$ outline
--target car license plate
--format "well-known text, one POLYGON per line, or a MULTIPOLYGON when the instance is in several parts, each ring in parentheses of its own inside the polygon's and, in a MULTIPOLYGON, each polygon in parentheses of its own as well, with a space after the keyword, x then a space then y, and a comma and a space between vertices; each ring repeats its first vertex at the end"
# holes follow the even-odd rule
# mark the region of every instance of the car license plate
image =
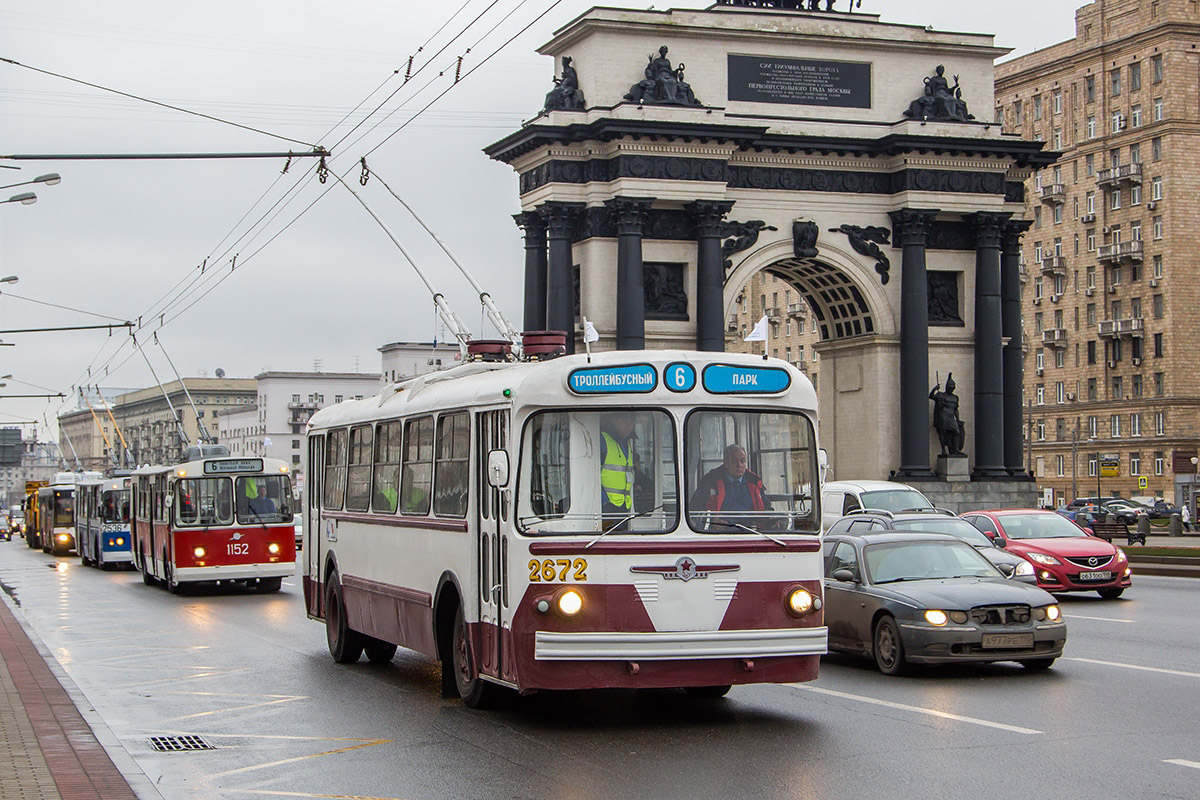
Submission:
POLYGON ((1032 648, 1034 644, 1034 633, 1021 633, 1019 634, 983 634, 981 644, 985 648, 1001 648, 1005 649, 1016 648, 1032 648))
POLYGON ((1102 581, 1111 580, 1114 574, 1110 571, 1088 571, 1079 573, 1078 578, 1079 581, 1102 581))

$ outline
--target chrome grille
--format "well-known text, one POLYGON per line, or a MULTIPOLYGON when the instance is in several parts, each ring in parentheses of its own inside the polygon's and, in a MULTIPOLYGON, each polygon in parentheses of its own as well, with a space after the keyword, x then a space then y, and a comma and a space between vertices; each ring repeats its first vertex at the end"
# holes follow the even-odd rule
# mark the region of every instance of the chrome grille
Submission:
POLYGON ((1075 565, 1086 568, 1100 568, 1112 562, 1114 556, 1110 555, 1100 555, 1097 556, 1066 557, 1066 560, 1075 565))
POLYGON ((973 608, 970 613, 971 620, 978 625, 991 625, 995 626, 1012 625, 1023 625, 1029 623, 1031 616, 1031 610, 1029 605, 1013 605, 1009 606, 982 606, 973 608))

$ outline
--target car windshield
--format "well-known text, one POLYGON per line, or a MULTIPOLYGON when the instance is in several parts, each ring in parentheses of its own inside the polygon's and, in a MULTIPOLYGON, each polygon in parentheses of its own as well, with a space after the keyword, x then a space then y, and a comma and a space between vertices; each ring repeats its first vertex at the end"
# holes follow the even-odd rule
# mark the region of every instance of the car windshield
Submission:
POLYGON ((290 480, 284 475, 260 476, 239 476, 236 480, 235 495, 237 506, 237 518, 239 523, 244 525, 266 523, 292 522, 292 510, 290 480))
POLYGON ((525 425, 518 478, 518 524, 525 533, 541 535, 618 532, 660 535, 675 529, 678 523, 677 451, 674 424, 663 410, 641 408, 634 410, 555 410, 536 413, 525 425))
POLYGON ((1060 515, 1051 513, 1040 514, 1006 514, 999 517, 1005 536, 1014 539, 1082 538, 1088 535, 1075 524, 1060 515))
POLYGON ((816 450, 812 422, 800 413, 763 412, 755 410, 705 409, 693 412, 686 420, 685 438, 687 511, 690 527, 698 532, 729 534, 750 534, 758 532, 816 532, 820 526, 816 500, 816 450))
POLYGON ((926 519, 896 520, 893 524, 893 529, 925 532, 942 533, 952 535, 976 547, 984 546, 993 547, 991 539, 965 520, 957 518, 932 518, 926 519))
POLYGON ((862 508, 884 510, 895 512, 917 508, 929 508, 932 504, 919 491, 905 488, 863 492, 861 496, 862 508))
POLYGON ((1003 578, 1001 574, 974 548, 961 541, 941 541, 892 542, 869 545, 863 549, 868 575, 872 583, 877 584, 924 580, 941 580, 959 578, 1003 578))

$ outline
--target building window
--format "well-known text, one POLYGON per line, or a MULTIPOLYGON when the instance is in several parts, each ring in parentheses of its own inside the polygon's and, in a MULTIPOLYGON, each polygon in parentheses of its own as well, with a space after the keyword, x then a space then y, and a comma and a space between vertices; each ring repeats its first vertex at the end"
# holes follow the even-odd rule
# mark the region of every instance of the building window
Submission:
POLYGON ((1117 111, 1112 113, 1111 122, 1111 131, 1114 135, 1124 128, 1124 116, 1121 112, 1117 111))
POLYGON ((1066 402, 1065 391, 1065 383, 1062 381, 1057 381, 1055 386, 1056 398, 1056 403, 1061 404, 1066 402))
POLYGON ((1095 75, 1088 75, 1085 79, 1085 101, 1092 104, 1095 100, 1095 75))
POLYGON ((1034 212, 1034 228, 1040 228, 1042 223, 1042 209, 1040 205, 1035 207, 1034 212))
POLYGON ((1110 72, 1111 95, 1115 97, 1121 95, 1121 72, 1119 69, 1115 69, 1110 72))
POLYGON ((1036 404, 1040 406, 1045 404, 1045 388, 1044 384, 1038 384, 1036 387, 1036 404))
POLYGON ((1112 438, 1119 438, 1121 435, 1121 416, 1115 414, 1110 416, 1110 433, 1112 438))
POLYGON ((1161 137, 1156 137, 1151 140, 1152 152, 1152 160, 1156 162, 1162 160, 1162 141, 1161 137))
POLYGON ((1042 119, 1042 97, 1040 95, 1033 97, 1034 105, 1033 117, 1035 121, 1042 119))
POLYGON ((1140 62, 1136 62, 1129 65, 1129 81, 1130 91, 1132 92, 1140 90, 1141 86, 1141 67, 1140 62))
POLYGON ((1094 439, 1098 437, 1098 417, 1094 416, 1090 416, 1088 419, 1089 433, 1089 437, 1094 439))
POLYGON ((1038 350, 1035 356, 1035 364, 1037 370, 1044 370, 1044 348, 1038 350))
POLYGON ((1058 455, 1056 458, 1057 475, 1061 477, 1065 476, 1065 457, 1062 455, 1058 455))
POLYGON ((1143 393, 1143 382, 1142 375, 1136 374, 1131 377, 1131 394, 1133 398, 1140 398, 1143 393))
MULTIPOLYGON (((1043 298, 1043 279, 1039 277, 1034 280, 1034 298, 1043 298)), ((1037 261, 1040 262, 1042 258, 1038 257, 1037 261)))
POLYGON ((1063 137, 1061 129, 1055 129, 1053 132, 1053 148, 1060 151, 1063 147, 1063 137))
POLYGON ((1114 376, 1112 379, 1112 399, 1118 400, 1123 399, 1123 380, 1121 376, 1114 376))
POLYGON ((1087 379, 1087 398, 1090 402, 1098 399, 1097 394, 1097 380, 1094 376, 1087 379))
POLYGON ((1141 436, 1141 413, 1133 413, 1130 417, 1130 436, 1135 437, 1141 436))
POLYGON ((335 403, 341 403, 343 400, 343 395, 340 394, 336 394, 334 400, 335 403))
POLYGON ((1134 129, 1142 126, 1142 106, 1139 104, 1131 107, 1130 120, 1130 124, 1134 129))
POLYGON ((1161 55, 1156 55, 1151 57, 1152 69, 1152 81, 1156 84, 1161 83, 1163 79, 1163 60, 1161 55))
POLYGON ((1016 125, 1022 125, 1023 103, 1021 100, 1015 100, 1013 106, 1015 122, 1016 125))
POLYGON ((1045 441, 1045 420, 1038 420, 1035 427, 1037 440, 1040 441, 1045 441))
MULTIPOLYGON (((1055 205, 1052 212, 1052 216, 1054 224, 1061 224, 1063 221, 1063 205, 1055 205)), ((1056 150, 1061 148, 1056 146, 1056 150)))
POLYGON ((1161 436, 1165 435, 1165 412, 1158 411, 1154 413, 1155 435, 1161 436))
POLYGON ((1151 199, 1155 201, 1163 200, 1163 181, 1161 176, 1152 178, 1151 195, 1151 199))
POLYGON ((1160 294, 1155 294, 1152 298, 1153 315, 1155 319, 1162 319, 1164 315, 1164 295, 1160 294))
POLYGON ((300 450, 300 439, 292 439, 292 450, 300 450))
POLYGON ((1140 453, 1136 452, 1130 454, 1130 472, 1131 476, 1137 476, 1141 474, 1140 453))
POLYGON ((1065 357, 1066 353, 1065 349, 1057 349, 1055 352, 1055 368, 1061 368, 1065 367, 1065 357))
POLYGON ((1154 463, 1154 474, 1161 477, 1164 473, 1165 467, 1165 459, 1164 455, 1161 451, 1155 452, 1154 463))
MULTIPOLYGON (((1085 158, 1085 172, 1086 176, 1090 177, 1095 175, 1095 161, 1094 154, 1088 154, 1085 158)), ((1094 118, 1089 118, 1093 120, 1093 128, 1094 126, 1094 118)), ((1093 209, 1088 213, 1092 213, 1093 209)))
POLYGON ((1163 333, 1155 333, 1153 336, 1154 358, 1163 358, 1163 333))
POLYGON ((1163 98, 1155 98, 1153 101, 1153 120, 1156 122, 1164 120, 1163 98))
POLYGON ((1063 109, 1062 96, 1061 90, 1055 90, 1052 94, 1053 113, 1057 115, 1062 113, 1063 109))
MULTIPOLYGON (((1141 187, 1136 185, 1130 187, 1130 206, 1137 206, 1141 204, 1141 187)), ((1138 225, 1140 233, 1140 223, 1136 223, 1138 225)))
POLYGON ((1094 477, 1097 473, 1097 462, 1096 457, 1093 455, 1088 457, 1088 473, 1089 477, 1094 477))
POLYGON ((1120 209, 1122 206, 1121 198, 1122 192, 1118 189, 1111 191, 1111 197, 1110 208, 1114 210, 1120 209))
POLYGON ((1153 270, 1153 278, 1161 280, 1163 277, 1163 260, 1162 255, 1155 255, 1152 260, 1153 270))
POLYGON ((1090 327, 1095 327, 1097 323, 1097 311, 1095 303, 1089 303, 1086 308, 1087 320, 1087 325, 1090 327))

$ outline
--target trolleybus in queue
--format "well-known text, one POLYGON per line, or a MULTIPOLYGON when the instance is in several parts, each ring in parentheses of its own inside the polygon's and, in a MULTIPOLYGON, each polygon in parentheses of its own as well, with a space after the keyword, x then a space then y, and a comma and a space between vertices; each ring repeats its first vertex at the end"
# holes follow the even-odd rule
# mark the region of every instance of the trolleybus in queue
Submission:
POLYGON ((40 548, 38 492, 42 487, 48 485, 46 481, 25 481, 25 496, 22 502, 24 518, 23 534, 28 548, 40 548))
POLYGON ((54 480, 38 489, 37 502, 38 542, 43 552, 59 555, 65 555, 76 550, 74 507, 75 482, 79 476, 74 472, 55 473, 54 480))
POLYGON ((130 530, 130 477, 81 477, 76 483, 75 505, 77 549, 84 565, 108 569, 111 565, 132 563, 132 552, 130 530))
POLYGON ((474 362, 386 387, 380 396, 338 404, 314 414, 308 431, 304 587, 308 615, 325 623, 330 651, 336 661, 388 661, 400 645, 442 661, 443 690, 473 706, 485 704, 499 686, 524 691, 613 687, 681 687, 699 696, 721 696, 734 684, 814 680, 828 640, 821 610, 822 573, 815 394, 807 377, 785 362, 732 354, 658 351, 562 357, 542 362, 474 362))
POLYGON ((296 569, 290 466, 282 460, 266 458, 230 458, 222 446, 204 446, 205 450, 215 449, 222 456, 205 457, 201 448, 190 447, 186 462, 171 466, 151 466, 134 471, 132 478, 132 514, 133 560, 147 585, 161 584, 175 593, 182 584, 201 582, 242 582, 266 592, 278 590, 283 579, 296 569))

